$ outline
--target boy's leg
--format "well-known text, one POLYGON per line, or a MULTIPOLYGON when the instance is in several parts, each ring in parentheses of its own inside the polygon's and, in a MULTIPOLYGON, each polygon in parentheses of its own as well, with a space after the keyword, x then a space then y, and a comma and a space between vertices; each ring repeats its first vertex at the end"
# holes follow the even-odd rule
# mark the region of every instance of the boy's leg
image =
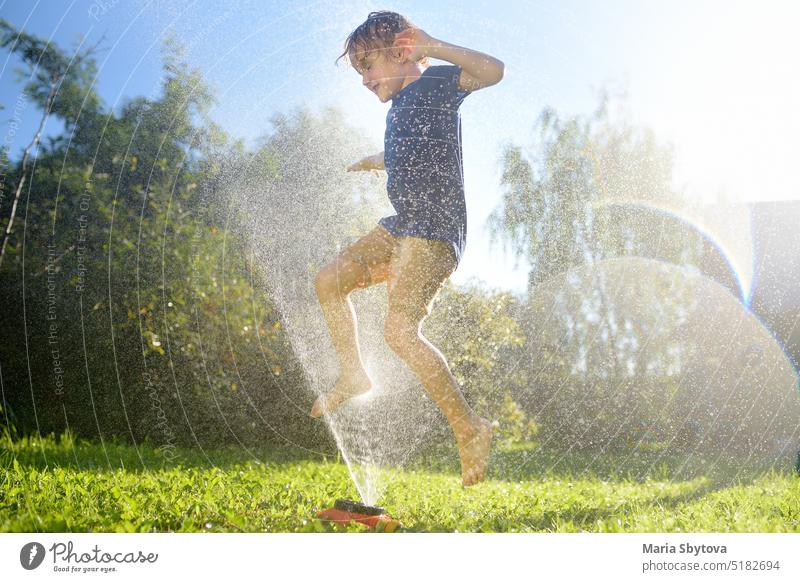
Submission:
POLYGON ((311 417, 318 417, 327 411, 332 411, 347 400, 371 390, 371 382, 363 366, 358 339, 355 313, 349 295, 355 288, 362 288, 387 280, 390 261, 397 241, 383 226, 378 226, 344 250, 330 263, 321 269, 315 280, 316 291, 340 364, 341 373, 333 390, 317 399, 310 413, 311 417))
POLYGON ((428 393, 445 415, 456 437, 462 464, 462 482, 465 487, 484 480, 493 431, 489 422, 479 417, 468 405, 441 352, 421 334, 421 324, 430 312, 432 302, 455 268, 455 261, 449 243, 413 237, 403 237, 392 263, 388 281, 389 291, 389 311, 385 325, 385 335, 387 342, 419 378, 428 393))

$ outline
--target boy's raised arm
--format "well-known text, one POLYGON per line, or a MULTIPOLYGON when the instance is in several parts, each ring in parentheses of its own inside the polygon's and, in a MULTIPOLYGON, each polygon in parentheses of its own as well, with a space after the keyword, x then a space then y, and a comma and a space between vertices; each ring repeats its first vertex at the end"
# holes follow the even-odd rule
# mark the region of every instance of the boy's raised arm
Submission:
POLYGON ((397 33, 394 44, 411 50, 407 56, 408 60, 418 60, 425 56, 440 59, 461 67, 462 71, 459 84, 463 90, 472 92, 499 83, 504 74, 504 63, 496 58, 481 52, 451 44, 444 41, 433 38, 421 29, 413 27, 397 33))

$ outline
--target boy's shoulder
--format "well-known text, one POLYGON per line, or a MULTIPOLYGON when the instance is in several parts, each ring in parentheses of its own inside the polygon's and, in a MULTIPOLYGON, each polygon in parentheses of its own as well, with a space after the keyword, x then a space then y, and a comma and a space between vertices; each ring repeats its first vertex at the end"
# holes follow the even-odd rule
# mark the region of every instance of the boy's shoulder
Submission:
POLYGON ((458 105, 469 92, 463 89, 460 84, 461 74, 462 70, 460 66, 451 64, 446 64, 442 65, 431 65, 424 70, 421 76, 425 81, 422 85, 425 89, 425 93, 433 92, 438 95, 444 100, 453 102, 458 105))
POLYGON ((455 69, 461 70, 459 66, 451 64, 443 64, 441 65, 430 65, 424 70, 422 74, 438 78, 441 78, 452 72, 455 69))
POLYGON ((461 71, 461 67, 453 64, 446 64, 444 65, 431 65, 423 71, 422 75, 434 81, 446 82, 455 80, 458 81, 461 71))

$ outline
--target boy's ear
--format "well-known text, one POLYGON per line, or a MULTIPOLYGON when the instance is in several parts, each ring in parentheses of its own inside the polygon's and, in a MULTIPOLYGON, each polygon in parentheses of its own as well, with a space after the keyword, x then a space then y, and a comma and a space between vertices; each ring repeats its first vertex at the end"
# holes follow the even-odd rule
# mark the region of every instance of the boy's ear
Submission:
POLYGON ((404 50, 398 46, 394 46, 386 52, 390 55, 392 60, 400 64, 401 64, 407 61, 404 50))
POLYGON ((388 48, 386 52, 394 61, 400 64, 407 62, 405 47, 402 45, 396 44, 396 41, 394 41, 391 47, 388 48))

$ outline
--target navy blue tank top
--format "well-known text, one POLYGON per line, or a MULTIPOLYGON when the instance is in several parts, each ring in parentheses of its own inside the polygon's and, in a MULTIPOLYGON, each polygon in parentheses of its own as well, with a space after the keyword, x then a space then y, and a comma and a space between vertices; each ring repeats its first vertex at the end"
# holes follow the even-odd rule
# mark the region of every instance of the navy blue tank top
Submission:
POLYGON ((429 66, 419 78, 405 87, 393 97, 391 109, 387 112, 384 145, 384 163, 388 175, 387 186, 388 196, 396 214, 381 219, 379 223, 395 236, 411 236, 451 242, 457 265, 462 258, 466 242, 467 226, 466 207, 464 194, 461 131, 459 108, 463 100, 469 93, 460 89, 458 85, 462 67, 455 65, 429 66))

